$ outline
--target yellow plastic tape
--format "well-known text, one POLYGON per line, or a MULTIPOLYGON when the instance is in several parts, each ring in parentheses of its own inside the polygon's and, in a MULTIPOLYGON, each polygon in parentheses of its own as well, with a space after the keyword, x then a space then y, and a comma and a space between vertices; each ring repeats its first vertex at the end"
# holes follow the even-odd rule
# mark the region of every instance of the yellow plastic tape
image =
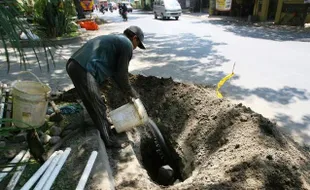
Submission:
POLYGON ((222 79, 220 81, 217 85, 216 94, 217 92, 217 97, 219 98, 223 98, 223 97, 219 90, 224 84, 225 82, 231 78, 234 74, 235 73, 232 73, 226 76, 222 79))

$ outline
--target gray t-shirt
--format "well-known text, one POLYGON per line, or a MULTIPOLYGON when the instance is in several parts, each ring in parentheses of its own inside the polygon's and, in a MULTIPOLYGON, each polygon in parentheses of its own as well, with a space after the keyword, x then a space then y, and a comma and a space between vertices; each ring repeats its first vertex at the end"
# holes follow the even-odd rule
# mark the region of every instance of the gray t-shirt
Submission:
POLYGON ((132 43, 126 36, 122 35, 105 35, 96 37, 90 40, 72 55, 70 59, 74 59, 76 61, 84 68, 93 75, 96 80, 100 85, 107 77, 111 77, 119 86, 125 93, 130 93, 128 94, 136 98, 136 94, 129 84, 128 71, 129 63, 132 57, 133 49, 132 43))

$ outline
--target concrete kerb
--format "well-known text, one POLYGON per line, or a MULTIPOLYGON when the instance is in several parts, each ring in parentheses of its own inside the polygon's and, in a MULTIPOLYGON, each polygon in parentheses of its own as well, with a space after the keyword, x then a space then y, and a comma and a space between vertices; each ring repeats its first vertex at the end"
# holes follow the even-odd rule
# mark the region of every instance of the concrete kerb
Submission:
MULTIPOLYGON (((109 157, 104 143, 102 139, 101 138, 99 130, 95 129, 96 130, 96 134, 94 137, 99 144, 98 149, 98 155, 91 173, 91 182, 87 184, 85 189, 91 189, 110 190, 115 190, 115 185, 111 166, 109 162, 109 157)), ((83 108, 83 112, 84 124, 88 125, 93 126, 94 124, 87 111, 83 103, 81 101, 80 104, 83 108)))
POLYGON ((110 190, 115 190, 115 185, 112 170, 109 162, 109 158, 106 150, 105 145, 100 136, 100 134, 98 130, 97 129, 97 133, 96 137, 99 144, 98 152, 98 156, 95 162, 95 167, 94 167, 91 175, 96 184, 91 184, 91 186, 95 186, 97 188, 95 189, 110 190))
MULTIPOLYGON (((113 175, 111 163, 109 161, 109 156, 107 150, 98 130, 96 130, 97 132, 95 137, 97 142, 99 143, 98 150, 98 156, 96 160, 95 165, 91 174, 92 180, 85 189, 116 190, 115 180, 113 175)), ((142 168, 138 160, 132 144, 131 143, 126 147, 118 150, 119 155, 118 160, 115 164, 117 168, 124 168, 120 174, 122 176, 126 176, 130 178, 135 177, 142 172, 142 168)), ((84 107, 84 123, 92 127, 94 124, 86 110, 83 103, 79 103, 84 107)), ((126 132, 119 135, 118 136, 119 139, 127 140, 131 142, 135 142, 130 132, 126 132)))
MULTIPOLYGON (((98 152, 98 156, 95 162, 93 170, 91 174, 92 182, 84 189, 90 189, 111 190, 116 190, 115 180, 113 176, 112 168, 109 159, 108 153, 104 143, 101 138, 98 129, 96 137, 99 143, 98 152)), ((131 144, 126 147, 118 150, 119 155, 118 160, 115 164, 116 164, 116 168, 122 168, 120 175, 125 176, 124 179, 129 178, 136 178, 142 172, 142 168, 138 160, 135 152, 131 144)), ((129 132, 123 134, 123 138, 128 138, 128 140, 133 142, 133 138, 129 132)))
MULTIPOLYGON (((72 37, 68 37, 56 39, 53 39, 43 40, 47 47, 48 46, 60 46, 70 44, 78 43, 83 41, 83 37, 85 37, 81 34, 80 36, 72 37)), ((32 46, 37 47, 43 47, 43 45, 35 40, 32 41, 32 43, 28 40, 20 40, 20 46, 23 48, 31 48, 32 46)), ((15 48, 13 45, 8 43, 7 46, 9 48, 15 48)), ((4 48, 4 47, 1 43, 0 48, 4 48)))

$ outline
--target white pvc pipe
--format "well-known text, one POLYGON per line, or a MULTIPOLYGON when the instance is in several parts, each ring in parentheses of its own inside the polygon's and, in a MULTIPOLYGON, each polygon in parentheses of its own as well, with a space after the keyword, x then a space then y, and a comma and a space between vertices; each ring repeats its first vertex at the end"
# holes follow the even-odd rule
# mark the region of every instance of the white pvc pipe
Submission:
MULTIPOLYGON (((4 103, 1 103, 0 101, 0 119, 3 119, 4 109, 4 103)), ((0 122, 0 127, 3 125, 1 123, 3 122, 0 122)))
POLYGON ((0 183, 8 173, 13 169, 15 164, 17 163, 22 159, 26 152, 27 151, 23 150, 18 153, 10 163, 9 165, 14 165, 12 166, 7 167, 0 172, 0 183))
POLYGON ((66 149, 62 155, 60 160, 59 162, 51 174, 50 177, 42 189, 43 190, 49 190, 51 187, 56 178, 60 171, 62 167, 69 155, 71 151, 71 148, 66 148, 66 149))
MULTIPOLYGON (((0 119, 3 119, 4 112, 5 102, 5 96, 1 97, 2 94, 3 96, 3 91, 0 90, 1 94, 0 95, 1 98, 0 103, 0 119)), ((2 122, 0 122, 0 129, 2 126, 2 122)))
POLYGON ((53 153, 50 157, 36 172, 24 185, 20 190, 29 190, 42 175, 45 171, 52 161, 59 153, 59 151, 57 151, 53 153))
POLYGON ((52 161, 52 162, 47 169, 44 174, 39 181, 35 187, 34 190, 41 190, 44 185, 50 176, 52 172, 55 168, 58 162, 63 154, 63 151, 59 151, 58 155, 56 155, 56 156, 52 161))
POLYGON ((93 165, 94 164, 98 153, 97 151, 93 151, 89 159, 85 168, 78 184, 76 188, 76 190, 84 190, 84 188, 88 179, 90 173, 92 169, 93 165))
POLYGON ((10 181, 6 188, 6 190, 13 190, 15 187, 26 166, 26 164, 28 161, 30 157, 30 153, 29 150, 28 150, 21 161, 20 164, 24 164, 22 165, 17 167, 17 169, 10 181))

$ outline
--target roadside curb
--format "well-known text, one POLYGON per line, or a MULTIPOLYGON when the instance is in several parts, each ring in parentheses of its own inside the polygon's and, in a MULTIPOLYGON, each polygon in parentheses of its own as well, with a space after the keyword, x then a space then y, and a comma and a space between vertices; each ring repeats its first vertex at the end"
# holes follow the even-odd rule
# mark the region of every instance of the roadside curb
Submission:
MULTIPOLYGON (((107 150, 104 143, 101 138, 98 130, 97 129, 96 138, 99 144, 98 151, 98 156, 94 165, 95 165, 92 172, 91 176, 92 180, 90 184, 89 183, 86 189, 113 190, 116 190, 116 180, 123 180, 128 180, 128 178, 139 178, 138 174, 139 176, 143 172, 143 168, 140 163, 137 157, 136 153, 132 144, 131 143, 127 146, 123 148, 112 150, 107 150), (114 154, 116 150, 118 157, 110 160, 108 154, 114 154), (112 167, 117 169, 117 174, 113 175, 112 167), (119 176, 126 176, 124 178, 119 176)), ((133 142, 133 138, 129 131, 118 136, 119 139, 128 140, 133 142)))
MULTIPOLYGON (((59 39, 55 39, 43 40, 43 43, 45 43, 45 46, 60 46, 65 45, 82 42, 83 40, 83 35, 82 35, 75 37, 63 38, 59 39)), ((35 40, 34 39, 31 43, 29 40, 20 40, 20 46, 23 48, 31 48, 33 44, 34 47, 43 47, 42 43, 38 42, 35 40)), ((7 47, 10 48, 15 48, 15 46, 11 44, 7 44, 7 47)), ((2 46, 1 44, 0 48, 4 48, 2 46)))
MULTIPOLYGON (((98 143, 98 155, 91 173, 91 181, 87 184, 85 189, 89 189, 108 190, 115 190, 115 185, 111 166, 109 161, 109 157, 104 143, 102 139, 101 138, 100 133, 98 129, 93 129, 97 131, 93 137, 98 143)), ((95 125, 89 115, 83 103, 80 104, 84 107, 83 112, 84 124, 88 125, 93 126, 95 125)))
POLYGON ((115 190, 115 185, 112 171, 111 166, 109 162, 109 159, 105 145, 103 141, 100 136, 100 134, 98 130, 96 130, 96 137, 97 141, 99 144, 98 151, 98 155, 94 165, 95 166, 91 174, 92 180, 92 184, 88 184, 88 187, 84 189, 94 189, 92 188, 103 190, 115 190))

